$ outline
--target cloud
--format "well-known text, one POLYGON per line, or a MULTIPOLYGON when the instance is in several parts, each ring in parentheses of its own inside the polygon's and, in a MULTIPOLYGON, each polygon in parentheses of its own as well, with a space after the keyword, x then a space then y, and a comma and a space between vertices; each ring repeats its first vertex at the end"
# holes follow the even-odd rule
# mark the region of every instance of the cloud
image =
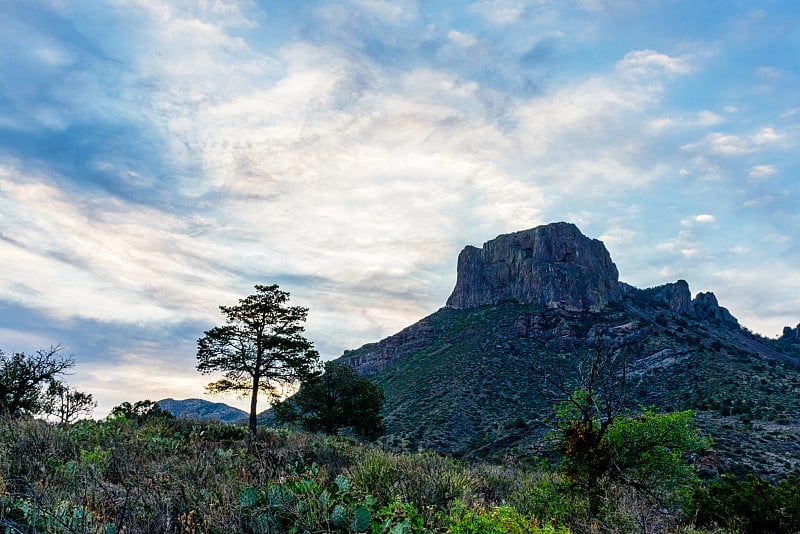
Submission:
POLYGON ((747 136, 714 132, 707 135, 703 141, 684 145, 680 148, 686 151, 697 152, 703 151, 722 156, 739 156, 756 152, 769 147, 783 148, 788 145, 790 141, 788 135, 776 131, 770 127, 765 127, 747 136))
MULTIPOLYGON (((354 0, 341 3, 269 5, 250 1, 180 2, 115 0, 91 5, 68 3, 35 4, 32 14, 14 5, 0 7, 3 26, 1 68, 9 75, 0 88, 0 255, 0 300, 68 333, 69 326, 121 341, 105 371, 135 392, 147 365, 187 379, 180 391, 198 387, 191 375, 193 342, 205 326, 218 321, 217 307, 245 296, 254 283, 279 282, 297 304, 311 306, 308 332, 327 357, 391 333, 440 307, 454 284, 456 253, 467 243, 479 244, 498 234, 567 218, 577 220, 588 235, 599 235, 621 255, 620 269, 647 284, 710 273, 719 258, 731 259, 735 245, 761 255, 763 244, 755 240, 727 228, 708 214, 748 217, 760 203, 786 201, 795 186, 781 179, 795 168, 786 149, 795 145, 796 129, 786 100, 773 112, 754 113, 768 103, 749 99, 743 85, 722 86, 706 63, 708 41, 723 58, 731 50, 726 35, 684 27, 687 41, 678 42, 665 24, 649 24, 646 40, 626 30, 646 15, 631 2, 472 2, 461 12, 437 3, 354 0), (172 343, 177 347, 159 363, 158 347, 172 343), (780 182, 785 192, 767 190, 780 182)), ((37 341, 48 336, 19 323, 37 341)))
POLYGON ((448 39, 455 44, 459 46, 467 48, 473 46, 477 43, 477 39, 473 35, 455 30, 450 30, 447 34, 448 39))
POLYGON ((778 198, 774 195, 763 195, 758 197, 749 199, 741 204, 746 208, 758 208, 766 206, 774 203, 778 198))
POLYGON ((709 214, 700 214, 694 217, 694 221, 698 222, 699 223, 710 223, 715 222, 716 218, 713 215, 709 214))
POLYGON ((395 1, 391 2, 384 0, 353 0, 354 6, 364 10, 386 23, 398 25, 416 17, 418 7, 416 1, 410 0, 395 1))
POLYGON ((696 113, 681 116, 673 113, 669 116, 659 117, 652 120, 646 125, 649 131, 655 134, 659 134, 671 130, 688 130, 717 125, 723 123, 723 118, 717 114, 707 110, 704 110, 696 113))
POLYGON ((486 19, 490 23, 498 25, 508 25, 517 23, 521 18, 525 11, 526 7, 525 2, 518 0, 479 0, 468 5, 468 10, 478 14, 486 19))
POLYGON ((776 174, 778 170, 776 165, 768 164, 761 164, 750 167, 747 174, 748 180, 752 183, 756 183, 761 182, 776 174))
POLYGON ((717 270, 712 273, 712 281, 716 287, 715 292, 721 304, 729 308, 741 323, 756 331, 773 337, 782 331, 782 327, 796 325, 800 316, 800 278, 792 268, 783 261, 772 257, 767 263, 761 257, 751 263, 717 270))
POLYGON ((639 50, 627 53, 623 59, 617 65, 617 69, 622 72, 627 76, 635 78, 647 77, 664 73, 669 74, 685 74, 690 73, 693 69, 690 63, 684 58, 674 57, 652 50, 639 50))
POLYGON ((753 142, 757 145, 761 145, 782 144, 787 140, 787 136, 785 134, 777 132, 772 127, 764 127, 752 136, 753 142))
POLYGON ((127 205, 107 195, 99 195, 89 201, 54 186, 53 178, 40 174, 31 175, 16 166, 0 166, 0 203, 3 207, 3 232, 7 239, 0 241, 0 248, 9 262, 2 263, 2 293, 18 301, 45 309, 59 317, 77 316, 96 319, 158 322, 173 319, 179 309, 182 316, 196 314, 190 310, 213 309, 215 304, 204 296, 209 291, 217 297, 231 293, 213 289, 220 286, 215 266, 220 249, 209 242, 202 248, 195 248, 191 234, 204 226, 201 219, 171 216, 156 209, 127 205), (208 286, 201 294, 194 294, 196 286, 208 286))

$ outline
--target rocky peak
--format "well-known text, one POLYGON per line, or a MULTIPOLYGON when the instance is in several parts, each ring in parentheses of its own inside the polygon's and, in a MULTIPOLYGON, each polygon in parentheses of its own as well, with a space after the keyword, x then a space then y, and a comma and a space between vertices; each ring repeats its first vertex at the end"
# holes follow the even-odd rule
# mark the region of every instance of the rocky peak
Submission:
POLYGON ((691 301, 691 315, 700 320, 705 320, 738 326, 738 320, 725 308, 719 305, 716 296, 711 292, 701 292, 691 301))
POLYGON ((800 323, 794 329, 788 326, 784 327, 781 338, 783 340, 785 340, 792 344, 800 344, 800 323))
POLYGON ((468 246, 459 254, 456 285, 447 302, 448 308, 469 309, 510 300, 517 302, 578 311, 599 310, 607 304, 622 299, 617 269, 602 241, 585 237, 574 224, 559 222, 500 236, 484 244, 482 248, 468 246))
POLYGON ((689 314, 692 306, 692 302, 691 294, 688 283, 684 280, 679 280, 674 283, 669 283, 652 289, 653 294, 652 299, 655 303, 664 306, 677 313, 684 314, 689 314))

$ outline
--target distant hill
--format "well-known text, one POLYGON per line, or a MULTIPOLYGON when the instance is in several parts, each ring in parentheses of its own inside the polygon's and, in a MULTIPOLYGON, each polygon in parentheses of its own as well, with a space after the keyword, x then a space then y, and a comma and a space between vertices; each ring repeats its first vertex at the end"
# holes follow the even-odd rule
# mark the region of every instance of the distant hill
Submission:
POLYGON ((177 400, 170 398, 157 401, 158 405, 163 409, 178 418, 205 420, 213 420, 230 423, 239 423, 245 421, 248 416, 247 412, 227 405, 223 403, 217 403, 211 402, 201 399, 193 399, 177 400))
POLYGON ((685 280, 643 290, 618 281, 617 270, 602 242, 584 237, 573 224, 559 223, 499 237, 480 248, 468 247, 459 255, 458 280, 447 306, 387 339, 346 352, 338 361, 349 365, 384 388, 386 434, 381 440, 390 447, 407 450, 430 449, 465 457, 503 457, 511 453, 529 457, 540 451, 556 399, 540 370, 571 365, 600 345, 627 353, 628 406, 654 406, 666 411, 694 409, 699 427, 714 438, 714 450, 701 462, 710 473, 754 471, 768 477, 800 472, 800 328, 787 328, 780 339, 767 339, 750 333, 719 303, 713 293, 700 293, 693 298, 685 280))

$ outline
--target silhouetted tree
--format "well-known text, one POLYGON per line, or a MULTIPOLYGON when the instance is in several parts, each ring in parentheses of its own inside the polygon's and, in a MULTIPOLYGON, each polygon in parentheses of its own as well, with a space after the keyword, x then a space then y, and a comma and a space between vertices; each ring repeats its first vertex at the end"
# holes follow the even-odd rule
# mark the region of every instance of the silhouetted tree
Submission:
POLYGON ((174 419, 173 415, 159 406, 157 402, 148 399, 137 401, 133 404, 126 401, 112 408, 110 415, 111 418, 123 417, 131 421, 142 422, 156 418, 163 419, 174 419))
POLYGON ((274 407, 275 415, 278 422, 299 422, 306 430, 337 434, 341 429, 350 428, 356 435, 369 439, 376 439, 383 431, 382 419, 379 413, 384 401, 384 395, 382 389, 365 378, 360 378, 352 367, 328 361, 324 366, 324 374, 313 377, 303 383, 297 393, 292 397, 274 407))
POLYGON ((219 306, 226 320, 226 324, 206 331, 204 337, 198 340, 197 369, 204 374, 222 371, 225 378, 209 384, 206 389, 212 393, 236 393, 243 397, 250 396, 249 431, 256 433, 258 392, 261 391, 275 395, 279 386, 308 379, 318 371, 318 353, 313 349, 313 345, 302 334, 309 309, 297 306, 288 306, 289 292, 281 291, 277 285, 255 285, 256 293, 240 300, 237 306, 219 306))
POLYGON ((15 417, 26 415, 36 415, 42 413, 46 406, 46 389, 52 384, 58 382, 58 377, 74 366, 74 358, 70 356, 60 356, 61 347, 57 345, 49 348, 38 350, 35 354, 15 353, 9 357, 0 350, 0 411, 15 417))
POLYGON ((49 386, 46 393, 46 398, 44 411, 48 414, 57 417, 60 424, 69 424, 74 422, 82 416, 89 416, 97 405, 92 395, 79 391, 71 386, 62 383, 57 381, 52 381, 49 386))

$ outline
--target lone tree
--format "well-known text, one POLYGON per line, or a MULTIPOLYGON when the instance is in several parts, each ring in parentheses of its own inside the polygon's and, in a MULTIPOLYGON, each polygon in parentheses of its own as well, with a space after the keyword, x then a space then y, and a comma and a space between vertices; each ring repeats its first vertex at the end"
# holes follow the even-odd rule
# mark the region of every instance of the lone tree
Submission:
POLYGON ((56 388, 61 384, 58 378, 75 365, 73 356, 60 356, 61 349, 60 344, 49 348, 38 350, 35 354, 15 353, 9 357, 0 350, 0 412, 15 417, 40 414, 47 409, 48 403, 47 389, 51 387, 56 388))
POLYGON ((206 331, 204 336, 198 340, 197 369, 204 374, 222 371, 225 377, 208 385, 207 390, 212 393, 235 393, 242 397, 250 397, 249 432, 256 433, 258 393, 262 391, 276 396, 277 387, 299 381, 306 380, 318 372, 318 354, 311 343, 303 335, 308 308, 287 305, 290 293, 279 290, 278 285, 255 285, 256 293, 240 300, 237 306, 219 306, 227 324, 206 331))
POLYGON ((373 440, 383 432, 382 418, 379 413, 384 401, 384 395, 382 389, 365 378, 360 378, 352 367, 328 361, 324 366, 325 373, 320 376, 315 376, 302 384, 298 392, 294 396, 275 406, 276 421, 285 423, 298 422, 307 430, 336 434, 342 429, 349 428, 358 436, 373 440))

